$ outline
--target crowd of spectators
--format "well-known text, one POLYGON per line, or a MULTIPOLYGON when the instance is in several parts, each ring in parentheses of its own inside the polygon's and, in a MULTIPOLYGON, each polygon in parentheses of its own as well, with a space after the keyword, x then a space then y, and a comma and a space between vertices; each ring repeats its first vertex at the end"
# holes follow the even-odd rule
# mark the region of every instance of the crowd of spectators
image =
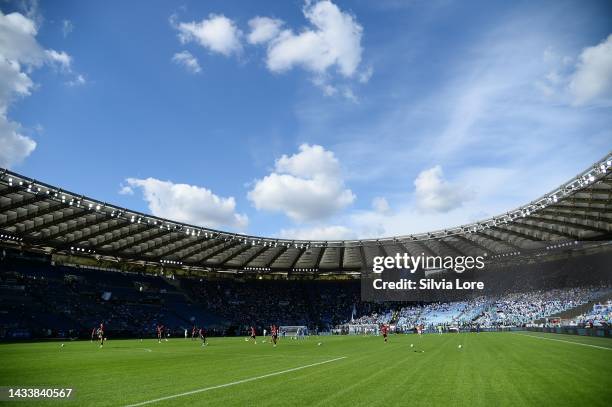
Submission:
POLYGON ((353 318, 351 321, 351 324, 360 325, 375 325, 388 324, 396 317, 397 311, 384 311, 382 312, 375 312, 369 315, 363 315, 357 318, 353 318))
POLYGON ((245 281, 222 279, 224 280, 183 280, 180 285, 197 301, 201 301, 208 310, 228 322, 234 331, 238 333, 246 331, 251 325, 261 330, 272 324, 278 325, 307 326, 312 331, 326 331, 349 318, 354 304, 359 304, 359 285, 355 282, 311 281, 267 281, 251 280, 245 281))
POLYGON ((612 301, 610 300, 603 303, 598 303, 594 305, 592 309, 588 312, 580 315, 571 321, 571 325, 597 327, 608 327, 612 326, 612 301))
MULTIPOLYGON (((60 336, 85 337, 102 321, 113 336, 155 337, 157 325, 164 325, 169 335, 181 335, 195 326, 205 326, 211 335, 242 335, 253 325, 259 333, 273 324, 281 326, 307 326, 310 332, 328 332, 339 326, 392 324, 397 331, 409 331, 421 325, 431 330, 459 328, 523 326, 585 304, 612 292, 608 286, 542 289, 454 301, 421 303, 377 303, 360 301, 360 281, 290 280, 262 280, 230 278, 208 279, 186 278, 172 279, 157 275, 52 265, 45 262, 0 262, 0 338, 60 336)), ((611 322, 611 304, 603 302, 574 320, 575 324, 605 325, 611 322)))
POLYGON ((85 337, 103 321, 114 336, 133 336, 146 337, 154 335, 157 324, 163 324, 169 328, 168 333, 178 333, 181 329, 189 327, 201 316, 196 307, 190 307, 185 296, 159 277, 152 277, 135 274, 88 270, 66 267, 43 266, 35 267, 16 267, 0 272, 0 337, 44 337, 48 336, 85 337))
POLYGON ((538 320, 558 314, 586 303, 610 291, 605 287, 591 287, 587 288, 575 287, 572 288, 509 294, 492 302, 486 312, 474 322, 487 326, 523 326, 538 320))
POLYGON ((234 279, 204 280, 189 278, 172 280, 165 277, 124 272, 37 264, 0 265, 0 337, 39 337, 54 336, 87 337, 100 322, 104 322, 111 336, 154 337, 157 325, 163 325, 171 336, 183 335, 186 328, 190 333, 193 326, 204 326, 211 335, 242 335, 253 325, 260 333, 272 324, 283 326, 307 326, 311 332, 326 331, 348 319, 355 313, 366 313, 376 309, 375 305, 360 303, 359 281, 340 282, 334 281, 242 281, 234 279))
MULTIPOLYGON (((399 333, 414 330, 418 325, 432 331, 472 328, 482 328, 521 327, 546 318, 556 316, 601 297, 612 295, 612 288, 605 286, 578 287, 511 293, 497 296, 481 297, 464 301, 432 303, 405 306, 395 310, 390 309, 385 312, 364 315, 352 320, 351 324, 391 323, 399 333)), ((591 312, 580 316, 575 324, 582 325, 590 323, 597 326, 610 323, 612 316, 612 302, 596 304, 591 312)))

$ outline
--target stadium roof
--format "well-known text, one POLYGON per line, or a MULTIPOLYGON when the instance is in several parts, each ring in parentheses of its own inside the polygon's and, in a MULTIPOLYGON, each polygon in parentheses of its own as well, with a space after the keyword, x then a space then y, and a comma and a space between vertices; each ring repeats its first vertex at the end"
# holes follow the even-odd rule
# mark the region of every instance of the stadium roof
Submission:
POLYGON ((8 170, 0 169, 0 241, 51 252, 113 258, 130 262, 209 270, 229 270, 249 272, 326 273, 347 273, 370 269, 374 256, 394 256, 398 253, 413 255, 486 255, 490 258, 518 256, 521 252, 588 240, 611 240, 612 232, 612 153, 553 191, 517 209, 474 223, 432 232, 375 239, 336 241, 289 240, 237 234, 173 221, 122 208, 31 179, 8 170))

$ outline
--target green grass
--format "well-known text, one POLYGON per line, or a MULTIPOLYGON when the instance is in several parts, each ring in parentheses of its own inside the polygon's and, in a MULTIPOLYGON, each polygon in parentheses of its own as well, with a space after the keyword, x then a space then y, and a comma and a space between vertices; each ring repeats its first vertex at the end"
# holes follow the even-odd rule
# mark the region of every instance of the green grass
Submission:
POLYGON ((211 338, 209 347, 201 348, 199 342, 175 338, 161 344, 154 340, 125 340, 109 341, 102 350, 88 341, 67 342, 63 349, 58 342, 10 344, 0 345, 0 386, 73 387, 76 399, 72 401, 20 402, 14 405, 110 406, 131 404, 270 374, 342 357, 335 361, 150 404, 156 406, 203 405, 319 405, 323 406, 422 405, 518 406, 527 405, 609 405, 612 398, 612 339, 549 334, 475 333, 465 334, 394 335, 386 345, 380 337, 312 337, 304 341, 283 340, 276 349, 266 343, 246 343, 243 338, 211 338), (534 335, 566 341, 601 346, 605 349, 523 336, 534 335))

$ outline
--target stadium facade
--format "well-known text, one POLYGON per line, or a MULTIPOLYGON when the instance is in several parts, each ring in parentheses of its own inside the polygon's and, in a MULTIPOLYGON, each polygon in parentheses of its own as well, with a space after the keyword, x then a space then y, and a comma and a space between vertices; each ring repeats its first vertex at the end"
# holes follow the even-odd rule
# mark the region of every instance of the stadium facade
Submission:
POLYGON ((374 239, 336 241, 280 239, 231 233, 161 218, 120 207, 32 179, 5 169, 0 170, 0 241, 5 245, 51 254, 94 259, 100 263, 106 260, 128 264, 169 268, 185 274, 197 274, 203 272, 226 272, 262 275, 321 276, 332 275, 357 276, 372 269, 373 257, 399 254, 438 256, 487 256, 490 261, 505 261, 556 247, 608 241, 612 235, 612 152, 554 190, 525 205, 494 217, 470 224, 425 233, 374 239))

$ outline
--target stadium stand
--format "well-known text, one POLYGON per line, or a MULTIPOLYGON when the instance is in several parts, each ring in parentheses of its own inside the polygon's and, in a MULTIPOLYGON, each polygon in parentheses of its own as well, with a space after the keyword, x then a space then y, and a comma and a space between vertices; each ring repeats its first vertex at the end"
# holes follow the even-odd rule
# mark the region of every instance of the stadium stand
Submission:
POLYGON ((24 245, 32 249, 98 259, 119 260, 137 265, 176 266, 179 270, 195 272, 216 271, 233 271, 245 274, 278 273, 316 276, 334 274, 357 277, 364 271, 371 270, 374 256, 409 254, 480 256, 486 254, 489 259, 505 260, 543 250, 554 250, 577 241, 609 240, 612 232, 610 203, 612 198, 612 153, 559 187, 525 205, 494 217, 470 224, 430 232, 401 236, 345 241, 280 239, 231 233, 161 218, 122 208, 20 175, 5 169, 0 169, 0 240, 6 244, 24 245))
MULTIPOLYGON (((423 323, 430 328, 528 326, 572 310, 583 314, 575 324, 608 324, 609 308, 606 301, 596 308, 581 309, 609 293, 612 226, 612 153, 551 192, 512 211, 471 224, 425 233, 376 239, 344 241, 290 240, 237 234, 177 222, 125 209, 0 169, 0 338, 65 336, 88 337, 93 327, 104 321, 110 336, 154 337, 157 324, 163 324, 171 335, 180 335, 194 326, 206 326, 210 335, 243 335, 252 324, 260 330, 273 323, 282 326, 306 326, 310 332, 330 332, 345 324, 391 324, 401 331, 423 323), (423 253, 430 256, 486 256, 486 272, 467 271, 461 276, 486 282, 487 294, 453 292, 425 298, 415 298, 409 303, 363 301, 359 278, 371 274, 374 256, 417 255, 423 253)), ((435 270, 443 276, 451 270, 435 270)))
MULTIPOLYGON (((582 286, 575 287, 576 281, 568 278, 572 270, 559 275, 559 262, 552 264, 555 279, 547 279, 545 269, 540 270, 541 279, 523 281, 514 288, 529 291, 505 292, 512 284, 500 282, 499 294, 456 301, 412 304, 361 302, 358 281, 280 280, 239 280, 229 277, 213 279, 162 276, 50 264, 38 256, 5 249, 0 260, 0 338, 61 337, 88 337, 93 327, 103 321, 112 337, 154 337, 157 324, 166 326, 171 336, 178 336, 193 326, 206 326, 211 335, 242 335, 253 324, 260 331, 271 324, 308 327, 311 332, 329 332, 343 324, 362 325, 391 324, 397 332, 409 332, 418 324, 423 324, 429 330, 470 329, 476 326, 486 328, 527 326, 547 317, 586 304, 591 300, 611 295, 612 291, 594 271, 580 281, 582 286), (569 282, 570 288, 547 288, 569 282)), ((578 318, 576 323, 584 325, 590 321, 601 325, 609 322, 609 305, 596 305, 592 312, 578 318)), ((508 280, 514 279, 521 274, 512 273, 508 280)))

